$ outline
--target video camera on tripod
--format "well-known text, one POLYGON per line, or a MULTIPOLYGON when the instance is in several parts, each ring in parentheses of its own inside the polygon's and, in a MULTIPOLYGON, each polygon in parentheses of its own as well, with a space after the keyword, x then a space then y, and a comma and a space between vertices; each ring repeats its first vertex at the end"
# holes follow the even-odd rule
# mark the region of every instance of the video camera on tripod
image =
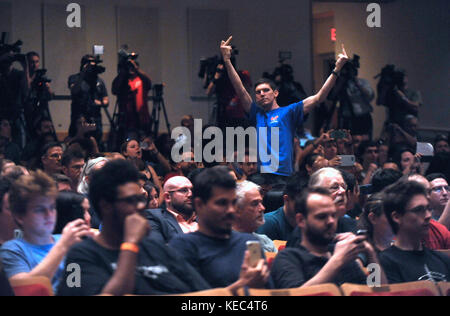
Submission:
POLYGON ((402 90, 404 87, 404 82, 405 72, 402 70, 396 68, 395 65, 387 65, 382 69, 381 73, 374 77, 374 79, 380 78, 380 79, 377 85, 377 95, 378 93, 377 101, 377 105, 388 106, 388 101, 387 99, 388 95, 396 89, 402 90))
POLYGON ((104 62, 103 61, 98 55, 91 59, 87 60, 85 64, 88 63, 86 67, 86 73, 90 75, 97 76, 105 72, 106 70, 106 68, 100 65, 104 62))
POLYGON ((134 66, 131 61, 136 61, 138 58, 139 56, 140 55, 134 52, 128 53, 128 48, 126 45, 119 50, 118 55, 119 59, 119 63, 118 64, 119 68, 123 67, 127 68, 131 67, 135 67, 134 66))
POLYGON ((280 50, 279 55, 279 61, 280 66, 276 67, 273 73, 265 72, 263 73, 262 77, 265 78, 269 79, 278 84, 279 82, 293 81, 294 77, 293 76, 293 69, 291 65, 284 63, 288 60, 292 59, 292 53, 290 52, 281 52, 280 50))
POLYGON ((340 75, 342 77, 345 79, 354 79, 356 78, 358 74, 358 70, 360 67, 360 56, 356 54, 354 54, 352 59, 347 62, 341 70, 340 75))
POLYGON ((0 44, 0 62, 1 68, 9 67, 12 63, 16 62, 25 63, 27 57, 23 54, 21 54, 21 47, 24 43, 20 40, 16 41, 15 43, 11 45, 6 43, 6 38, 7 32, 2 32, 0 44))
POLYGON ((53 80, 49 79, 46 77, 47 69, 40 69, 35 71, 35 78, 32 83, 35 88, 39 90, 44 88, 45 87, 47 83, 51 83, 52 81, 53 80))
MULTIPOLYGON (((200 58, 200 69, 198 74, 199 78, 205 79, 204 89, 208 88, 209 85, 213 80, 216 72, 226 73, 225 69, 217 69, 218 65, 224 64, 223 58, 219 57, 216 55, 209 58, 200 58)), ((239 51, 236 46, 232 46, 231 59, 232 64, 235 65, 236 56, 239 55, 239 51)))
POLYGON ((300 83, 294 80, 294 72, 293 67, 289 64, 284 63, 288 60, 292 59, 292 52, 285 52, 279 51, 279 66, 271 73, 265 71, 261 77, 269 79, 275 83, 278 87, 279 95, 277 101, 280 106, 284 106, 303 100, 307 96, 305 91, 300 83))

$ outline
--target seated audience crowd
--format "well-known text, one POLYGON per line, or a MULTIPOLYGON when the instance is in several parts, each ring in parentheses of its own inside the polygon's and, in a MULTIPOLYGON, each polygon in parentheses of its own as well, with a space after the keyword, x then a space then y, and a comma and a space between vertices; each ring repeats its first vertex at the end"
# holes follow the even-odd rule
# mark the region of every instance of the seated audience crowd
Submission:
MULTIPOLYGON (((69 137, 59 143, 51 120, 44 118, 36 123, 35 137, 24 146, 11 145, 0 150, 0 295, 13 294, 9 283, 35 276, 43 276, 50 280, 55 293, 62 296, 178 294, 225 287, 235 294, 242 288, 286 289, 329 283, 367 283, 368 265, 377 264, 380 268, 380 279, 383 284, 427 280, 435 282, 450 281, 450 258, 437 250, 450 250, 450 149, 447 135, 438 135, 433 143, 434 155, 427 160, 417 152, 418 118, 409 114, 400 122, 387 124, 379 140, 372 140, 372 132, 362 135, 341 129, 321 131, 316 138, 301 142, 292 125, 279 150, 280 168, 284 173, 268 173, 263 163, 254 161, 251 154, 256 148, 237 148, 231 156, 244 158, 234 162, 197 161, 198 142, 192 140, 192 148, 183 134, 176 141, 167 134, 154 135, 148 132, 130 132, 118 147, 121 152, 101 152, 105 147, 100 138, 91 136, 95 126, 82 117, 74 120, 69 137), (182 154, 183 161, 174 161, 172 150, 182 142, 189 149, 182 154), (82 287, 71 286, 73 266, 79 267, 82 287), (267 252, 276 257, 269 264, 267 252), (286 247, 277 248, 278 241, 283 241, 286 247)), ((276 107, 277 89, 268 81, 259 81, 256 91, 257 105, 244 88, 238 85, 239 77, 227 60, 230 38, 221 48, 230 77, 248 113, 259 127, 268 118, 267 113, 275 103, 273 121, 300 123, 311 108, 325 100, 346 55, 345 49, 324 88, 316 95, 286 107, 276 107)), ((184 115, 181 124, 189 130, 194 130, 194 116, 184 115)), ((0 123, 7 131, 11 122, 0 117, 0 123)))
MULTIPOLYGON (((210 165, 192 164, 187 172, 178 172, 180 166, 163 157, 151 162, 143 159, 140 143, 135 139, 124 142, 122 152, 88 155, 82 149, 52 142, 43 145, 39 167, 34 168, 5 159, 1 161, 0 202, 2 293, 12 294, 9 282, 33 276, 44 276, 50 279, 55 293, 59 295, 137 294, 142 295, 178 294, 214 288, 226 288, 235 293, 241 287, 285 289, 327 283, 366 283, 366 267, 373 263, 381 265, 381 283, 397 283, 421 280, 446 281, 450 275, 450 258, 436 251, 450 249, 449 215, 450 209, 448 180, 446 174, 435 171, 422 173, 420 159, 411 149, 401 148, 380 162, 380 148, 386 143, 362 141, 358 148, 360 161, 349 167, 339 167, 339 149, 329 151, 328 160, 322 150, 297 158, 298 171, 281 183, 273 184, 265 173, 247 172, 248 156, 239 166, 244 173, 237 172, 234 164, 210 165), (80 268, 83 287, 70 287, 66 279, 70 277, 70 264, 77 264, 80 268), (246 244, 257 241, 260 245, 259 261, 253 262, 246 244), (269 266, 265 258, 266 253, 275 253, 275 259, 269 266), (286 247, 279 252, 274 242, 280 240, 286 242, 286 247)), ((325 148, 335 141, 325 132, 312 146, 325 148)), ((442 136, 437 142, 440 149, 446 151, 442 136)), ((308 144, 299 150, 311 151, 308 144)))

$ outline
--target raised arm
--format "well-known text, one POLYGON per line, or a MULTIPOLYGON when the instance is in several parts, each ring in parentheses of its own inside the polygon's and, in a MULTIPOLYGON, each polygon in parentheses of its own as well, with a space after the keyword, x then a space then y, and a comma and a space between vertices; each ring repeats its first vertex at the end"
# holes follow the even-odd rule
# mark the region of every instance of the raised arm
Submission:
POLYGON ((243 107, 246 112, 249 113, 251 109, 252 99, 241 80, 236 70, 231 62, 231 58, 232 46, 230 46, 231 41, 233 36, 230 36, 227 41, 222 41, 220 47, 221 51, 224 61, 225 67, 227 70, 228 75, 235 91, 240 100, 243 107))
POLYGON ((325 101, 328 95, 334 86, 336 82, 338 73, 343 67, 348 60, 348 57, 343 44, 342 44, 342 52, 339 56, 334 69, 332 73, 328 78, 323 86, 318 93, 312 96, 307 98, 303 101, 304 107, 304 114, 308 113, 317 105, 325 101))

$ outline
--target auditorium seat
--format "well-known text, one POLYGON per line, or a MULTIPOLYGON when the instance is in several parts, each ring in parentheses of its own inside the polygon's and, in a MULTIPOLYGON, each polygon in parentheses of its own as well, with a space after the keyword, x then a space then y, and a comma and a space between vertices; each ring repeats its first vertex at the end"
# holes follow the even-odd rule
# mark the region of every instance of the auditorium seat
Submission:
POLYGON ((435 284, 429 281, 419 281, 415 282, 411 282, 386 285, 382 285, 381 287, 370 287, 366 285, 353 284, 347 283, 340 286, 344 296, 440 296, 439 291, 435 284))
POLYGON ((16 296, 52 296, 54 295, 51 283, 49 279, 43 276, 39 276, 35 277, 28 277, 14 280, 14 279, 10 280, 11 286, 16 296))

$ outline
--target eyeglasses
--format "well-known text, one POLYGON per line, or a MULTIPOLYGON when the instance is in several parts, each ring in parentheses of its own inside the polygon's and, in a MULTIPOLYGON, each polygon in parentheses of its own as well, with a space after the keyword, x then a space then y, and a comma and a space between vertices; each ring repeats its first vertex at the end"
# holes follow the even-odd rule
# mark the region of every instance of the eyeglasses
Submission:
POLYGON ((133 196, 123 197, 125 198, 116 199, 116 202, 123 202, 131 205, 135 205, 141 203, 146 203, 147 201, 147 200, 146 196, 142 195, 131 195, 133 196))
POLYGON ((345 190, 343 191, 347 191, 347 187, 348 188, 346 184, 339 184, 337 183, 332 186, 328 188, 332 193, 336 192, 341 188, 345 190))
POLYGON ((446 192, 450 192, 450 186, 438 186, 431 189, 432 192, 441 193, 442 193, 444 189, 446 192))
POLYGON ((192 193, 193 192, 191 188, 181 188, 181 189, 170 191, 167 192, 171 193, 178 192, 182 194, 187 195, 188 193, 192 193))

